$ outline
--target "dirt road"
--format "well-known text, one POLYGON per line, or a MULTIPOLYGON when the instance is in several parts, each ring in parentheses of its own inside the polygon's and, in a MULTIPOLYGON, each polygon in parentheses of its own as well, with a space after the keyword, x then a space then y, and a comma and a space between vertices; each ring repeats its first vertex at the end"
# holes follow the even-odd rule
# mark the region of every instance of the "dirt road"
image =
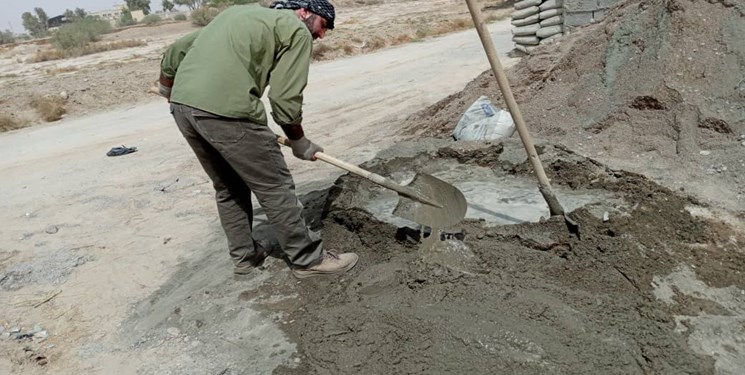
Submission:
MULTIPOLYGON (((42 368, 15 342, 3 341, 0 348, 11 354, 0 359, 0 372, 109 374, 114 373, 271 373, 275 366, 303 361, 279 328, 284 314, 266 315, 252 310, 249 303, 234 304, 238 292, 259 286, 264 275, 233 280, 213 202, 211 187, 173 124, 165 101, 156 100, 143 106, 126 107, 88 117, 0 134, 0 192, 3 197, 1 219, 4 229, 0 244, 0 285, 4 325, 26 327, 41 324, 51 336, 33 350, 50 361, 42 368), (197 325, 209 327, 201 337, 186 336, 179 324, 180 300, 206 297, 213 290, 212 300, 205 301, 197 325), (145 299, 171 278, 182 263, 180 271, 199 275, 168 298, 151 305, 145 299), (137 153, 115 158, 104 156, 109 147, 123 145, 139 147, 137 153), (61 290, 60 294, 35 308, 38 299, 61 290), (209 264, 190 264, 189 260, 209 258, 209 264)), ((312 65, 305 112, 307 134, 331 153, 356 164, 368 159, 395 140, 391 136, 406 116, 458 90, 488 66, 475 32, 471 30, 362 56, 312 65)), ((341 172, 320 163, 301 162, 287 157, 302 194, 330 184, 341 172)), ((503 56, 511 47, 508 21, 492 25, 494 40, 503 56)))

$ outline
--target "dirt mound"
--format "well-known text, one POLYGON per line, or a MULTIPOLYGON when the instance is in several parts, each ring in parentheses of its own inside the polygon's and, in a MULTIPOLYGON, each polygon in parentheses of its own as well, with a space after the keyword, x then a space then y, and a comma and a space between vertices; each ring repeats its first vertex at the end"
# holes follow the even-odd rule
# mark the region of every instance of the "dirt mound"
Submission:
MULTIPOLYGON (((548 147, 544 153, 550 175, 557 183, 615 191, 629 204, 605 223, 585 207, 573 213, 582 223, 582 239, 569 235, 562 220, 485 228, 479 220, 464 223, 465 241, 449 243, 470 254, 472 269, 459 271, 435 252, 421 252, 417 244, 400 236, 401 229, 379 221, 364 211, 343 206, 349 195, 364 194, 367 183, 355 178, 342 177, 324 224, 323 234, 329 247, 361 253, 361 264, 347 276, 336 280, 315 280, 296 284, 289 291, 300 297, 289 306, 286 300, 276 306, 277 311, 291 309, 285 330, 297 344, 302 361, 298 368, 280 367, 274 374, 424 373, 431 374, 465 373, 474 374, 512 373, 527 374, 564 373, 582 374, 715 373, 715 360, 689 346, 687 333, 675 331, 680 316, 725 315, 731 312, 703 296, 691 297, 680 291, 672 292, 675 303, 666 303, 655 298, 660 282, 683 262, 696 270, 697 277, 711 285, 745 287, 745 280, 735 271, 745 263, 745 257, 727 237, 733 234, 720 225, 692 216, 686 208, 691 201, 638 175, 610 169, 572 153, 548 147)), ((529 172, 525 161, 504 169, 508 161, 493 161, 492 166, 515 176, 529 172)), ((448 148, 435 156, 448 154, 466 163, 478 161, 448 148)), ((368 163, 369 168, 383 172, 391 163, 368 163)), ((416 164, 418 160, 408 159, 405 164, 416 164)), ((275 310, 270 302, 263 307, 275 310)))
MULTIPOLYGON (((698 173, 696 178, 716 174, 735 193, 727 198, 738 200, 745 196, 742 186, 745 167, 741 157, 745 130, 745 50, 741 35, 745 35, 745 6, 730 1, 630 0, 618 4, 602 23, 577 30, 557 44, 538 49, 533 55, 525 57, 509 74, 510 81, 527 123, 533 134, 567 146, 586 155, 600 156, 618 167, 633 168, 628 161, 638 164, 657 158, 670 162, 657 168, 690 164, 690 169, 698 173), (711 157, 701 159, 701 151, 711 157)), ((463 90, 410 118, 406 132, 417 135, 448 136, 467 107, 481 95, 487 95, 504 108, 495 80, 490 72, 485 72, 463 90)), ((673 176, 677 180, 687 180, 692 176, 673 176)), ((640 167, 634 171, 647 172, 640 167)))

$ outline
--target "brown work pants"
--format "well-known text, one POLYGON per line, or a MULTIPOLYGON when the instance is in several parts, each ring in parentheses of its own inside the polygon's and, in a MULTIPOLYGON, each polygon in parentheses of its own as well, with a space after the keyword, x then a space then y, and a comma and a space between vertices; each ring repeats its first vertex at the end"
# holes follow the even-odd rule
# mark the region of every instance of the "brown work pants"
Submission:
POLYGON ((252 235, 253 211, 251 193, 255 195, 273 227, 283 251, 293 265, 306 266, 320 258, 322 250, 322 243, 319 237, 308 229, 302 214, 302 205, 297 198, 294 183, 273 131, 267 126, 244 120, 225 118, 184 105, 171 103, 171 112, 181 132, 193 150, 202 166, 213 183, 220 220, 228 240, 230 255, 236 265, 253 265, 256 260, 256 243, 252 235))

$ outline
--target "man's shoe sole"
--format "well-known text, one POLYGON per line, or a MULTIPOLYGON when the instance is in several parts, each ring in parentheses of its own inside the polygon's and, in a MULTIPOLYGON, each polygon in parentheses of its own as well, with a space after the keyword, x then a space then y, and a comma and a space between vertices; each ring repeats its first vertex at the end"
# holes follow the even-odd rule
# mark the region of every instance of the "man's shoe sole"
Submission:
POLYGON ((301 279, 320 276, 330 276, 335 275, 342 274, 352 269, 358 263, 359 257, 357 256, 354 261, 345 267, 345 268, 332 271, 312 271, 296 270, 292 270, 292 273, 296 278, 301 279))

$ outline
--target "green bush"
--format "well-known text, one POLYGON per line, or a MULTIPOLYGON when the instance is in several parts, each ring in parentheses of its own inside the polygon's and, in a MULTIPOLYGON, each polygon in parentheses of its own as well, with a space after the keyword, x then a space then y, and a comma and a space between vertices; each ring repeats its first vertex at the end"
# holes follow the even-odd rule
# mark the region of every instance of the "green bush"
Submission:
POLYGON ((181 14, 176 14, 173 18, 174 20, 179 21, 185 21, 187 18, 185 14, 179 13, 181 14))
POLYGON ((191 15, 191 19, 193 24, 199 26, 205 26, 209 24, 220 12, 220 10, 216 8, 207 7, 203 7, 192 11, 191 15))
POLYGON ((14 34, 9 30, 7 30, 3 32, 0 32, 0 45, 14 43, 15 39, 14 34))
POLYGON ((145 16, 141 22, 142 23, 149 26, 155 25, 161 22, 162 21, 161 17, 155 14, 150 14, 146 16, 145 16))
POLYGON ((87 17, 82 20, 61 26, 52 36, 51 41, 55 48, 64 51, 68 51, 84 47, 89 43, 99 40, 100 36, 111 31, 111 24, 107 21, 91 17, 87 17))

